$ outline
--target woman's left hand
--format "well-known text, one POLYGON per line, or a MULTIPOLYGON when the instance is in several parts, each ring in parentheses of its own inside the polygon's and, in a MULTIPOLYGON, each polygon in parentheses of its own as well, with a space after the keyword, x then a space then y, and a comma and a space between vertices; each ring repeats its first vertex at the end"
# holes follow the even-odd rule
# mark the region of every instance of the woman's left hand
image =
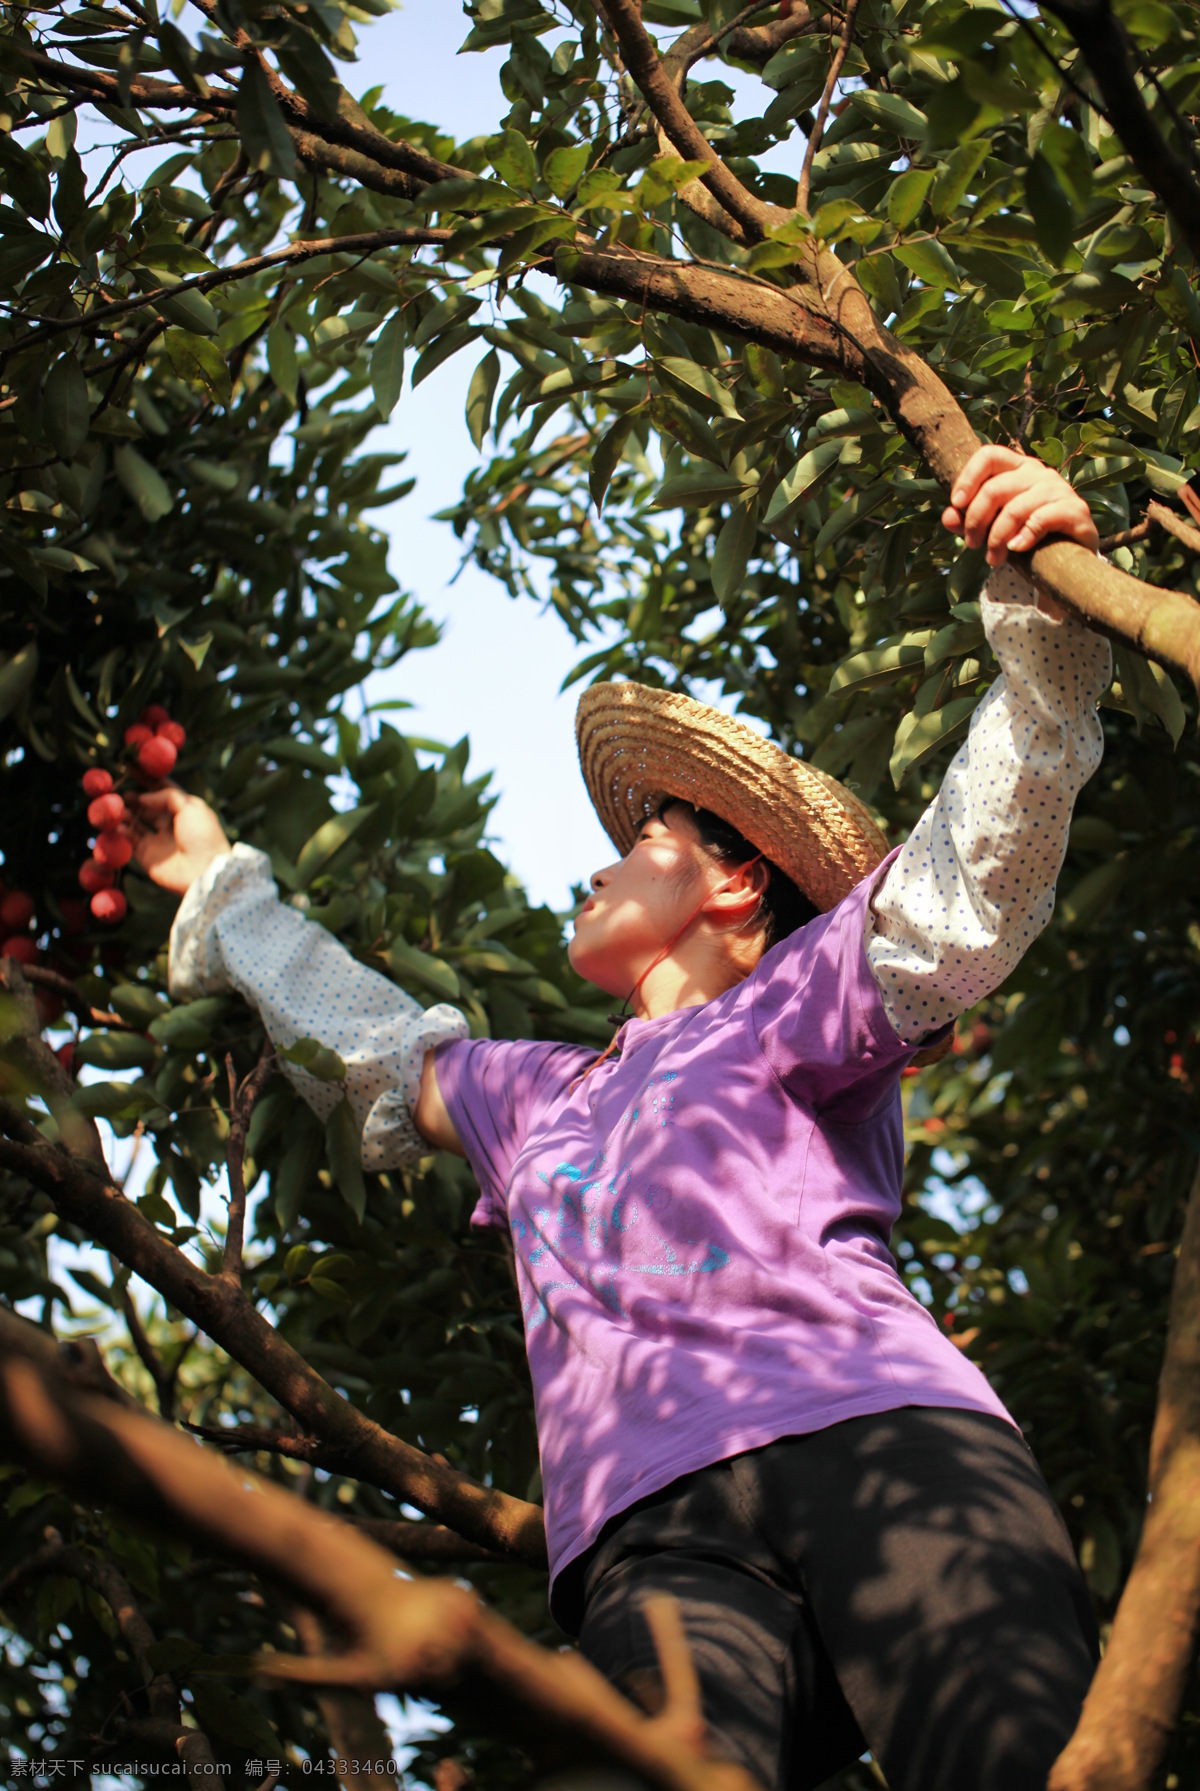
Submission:
POLYGON ((975 452, 956 478, 949 506, 942 513, 943 524, 973 548, 986 544, 987 562, 994 567, 1004 563, 1009 552, 1028 553, 1048 534, 1065 536, 1095 552, 1100 539, 1086 502, 1059 473, 1036 458, 999 445, 986 445, 975 452))

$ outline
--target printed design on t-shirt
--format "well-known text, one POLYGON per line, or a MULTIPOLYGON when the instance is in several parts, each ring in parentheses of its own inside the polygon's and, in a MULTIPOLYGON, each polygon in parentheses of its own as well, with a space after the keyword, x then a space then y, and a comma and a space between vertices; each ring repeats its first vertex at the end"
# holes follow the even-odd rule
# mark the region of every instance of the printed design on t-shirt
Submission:
POLYGON ((637 1144, 654 1130, 670 1127, 674 1119, 677 1071, 658 1074, 622 1116, 608 1141, 585 1166, 562 1160, 551 1170, 535 1169, 536 1178, 547 1188, 547 1202, 533 1207, 529 1222, 514 1216, 512 1231, 528 1291, 522 1302, 527 1334, 553 1315, 546 1300, 554 1290, 587 1288, 616 1316, 628 1316, 621 1297, 620 1281, 625 1275, 666 1277, 713 1273, 725 1267, 731 1258, 717 1242, 667 1236, 662 1223, 673 1201, 670 1187, 658 1181, 639 1187, 636 1180, 637 1144), (572 1279, 538 1279, 535 1270, 566 1270, 572 1279))

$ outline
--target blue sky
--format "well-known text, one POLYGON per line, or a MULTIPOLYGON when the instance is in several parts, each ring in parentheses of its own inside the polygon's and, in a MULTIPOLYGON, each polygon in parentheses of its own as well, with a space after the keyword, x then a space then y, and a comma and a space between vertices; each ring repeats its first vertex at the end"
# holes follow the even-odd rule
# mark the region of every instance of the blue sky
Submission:
MULTIPOLYGON (((562 908, 570 904, 570 886, 615 855, 592 811, 579 776, 573 725, 575 696, 558 694, 561 681, 581 654, 555 615, 528 601, 514 603, 494 581, 470 565, 452 586, 462 548, 449 526, 429 518, 460 495, 464 478, 479 458, 467 432, 463 408, 475 357, 461 356, 447 362, 414 391, 406 387, 389 424, 378 431, 371 447, 408 450, 407 472, 418 479, 414 493, 375 517, 391 536, 390 563, 395 574, 446 627, 440 644, 371 681, 370 700, 404 697, 418 706, 412 714, 395 718, 400 727, 452 743, 468 732, 474 772, 491 769, 500 796, 491 821, 497 854, 520 876, 534 899, 562 908)), ((342 76, 355 92, 381 84, 388 108, 412 118, 431 118, 461 140, 496 129, 508 106, 498 83, 504 50, 456 56, 469 27, 454 0, 409 0, 401 9, 361 29, 359 65, 341 65, 342 76)))

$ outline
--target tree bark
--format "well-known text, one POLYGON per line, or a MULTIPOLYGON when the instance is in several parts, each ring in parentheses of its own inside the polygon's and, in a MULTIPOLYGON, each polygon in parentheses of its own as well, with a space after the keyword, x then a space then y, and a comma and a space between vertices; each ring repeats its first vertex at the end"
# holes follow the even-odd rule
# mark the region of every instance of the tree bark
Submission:
POLYGON ((1200 1170, 1191 1191, 1175 1275, 1151 1451, 1148 1508, 1138 1552, 1117 1611, 1108 1646, 1086 1700, 1078 1729, 1052 1770, 1047 1791, 1147 1791, 1176 1724, 1200 1629, 1200 1170))
POLYGON ((577 1653, 545 1651, 484 1606, 474 1593, 449 1580, 399 1580, 390 1556, 345 1523, 264 1480, 240 1472, 154 1419, 76 1395, 25 1360, 0 1358, 0 1453, 90 1502, 102 1500, 128 1519, 176 1540, 187 1539, 267 1577, 316 1614, 337 1641, 336 1652, 311 1655, 263 1652, 254 1669, 263 1680, 370 1691, 406 1689, 431 1695, 485 1689, 499 1702, 526 1715, 525 1745, 536 1754, 543 1734, 568 1737, 579 1758, 621 1763, 664 1791, 756 1791, 755 1781, 739 1767, 705 1755, 705 1733, 673 1600, 650 1612, 668 1694, 663 1710, 650 1718, 640 1713, 577 1653))

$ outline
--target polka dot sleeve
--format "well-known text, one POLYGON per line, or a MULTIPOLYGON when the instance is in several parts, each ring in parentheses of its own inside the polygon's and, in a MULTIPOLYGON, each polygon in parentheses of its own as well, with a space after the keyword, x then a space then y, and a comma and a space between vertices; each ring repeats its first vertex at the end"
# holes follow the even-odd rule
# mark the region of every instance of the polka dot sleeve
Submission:
POLYGON ((1074 800, 1100 763, 1104 738, 1095 707, 1112 674, 1109 643, 1070 616, 1057 622, 1036 608, 1031 583, 1007 566, 991 573, 981 598, 985 631, 1002 671, 972 718, 968 739, 954 758, 935 797, 875 895, 866 953, 891 1023, 902 1040, 914 1042, 958 1015, 998 987, 1047 923, 1053 910, 1055 884, 1063 862, 1074 800))
POLYGON ((363 1132, 363 1166, 372 1172, 401 1166, 428 1151, 411 1121, 425 1054, 446 1040, 468 1036, 465 1016, 444 1003, 427 1010, 386 978, 359 964, 325 929, 279 899, 266 855, 240 844, 215 861, 184 897, 170 935, 169 986, 175 999, 190 1000, 206 994, 238 992, 258 1010, 271 1040, 283 1047, 310 1036, 338 1052, 348 1068, 344 1083, 321 1082, 296 1065, 282 1064, 285 1073, 318 1117, 325 1120, 345 1095, 363 1132))

